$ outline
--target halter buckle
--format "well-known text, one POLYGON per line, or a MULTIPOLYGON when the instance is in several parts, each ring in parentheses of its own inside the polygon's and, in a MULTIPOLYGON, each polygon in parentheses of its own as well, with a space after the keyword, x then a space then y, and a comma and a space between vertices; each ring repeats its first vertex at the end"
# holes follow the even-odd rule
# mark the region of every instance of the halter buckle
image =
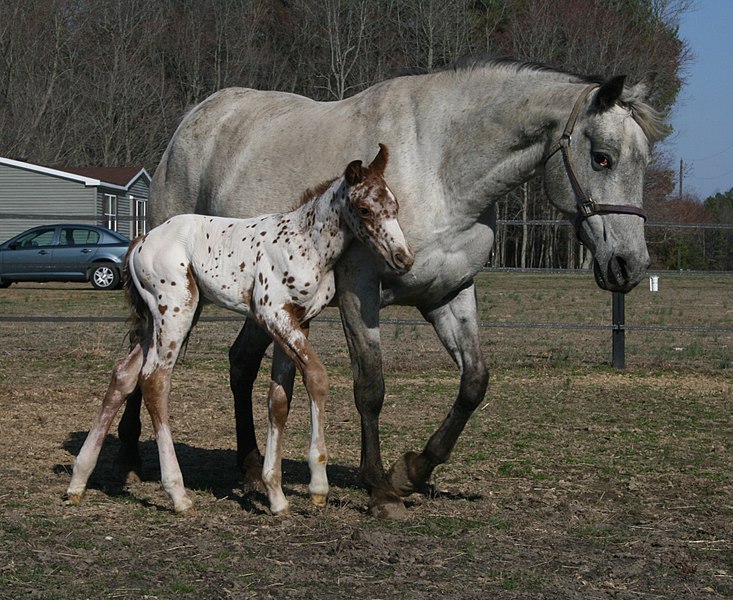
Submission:
POLYGON ((588 199, 583 201, 578 204, 578 210, 584 219, 597 214, 596 203, 590 197, 588 199))

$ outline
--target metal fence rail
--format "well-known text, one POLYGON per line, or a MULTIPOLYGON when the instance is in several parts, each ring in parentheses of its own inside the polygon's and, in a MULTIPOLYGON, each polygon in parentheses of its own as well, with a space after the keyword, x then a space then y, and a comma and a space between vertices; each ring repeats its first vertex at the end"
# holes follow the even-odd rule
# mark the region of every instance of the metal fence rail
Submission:
MULTIPOLYGON (((501 322, 479 321, 480 327, 488 329, 536 329, 559 330, 613 330, 613 324, 594 324, 539 322, 501 322)), ((56 323, 60 324, 79 323, 123 323, 127 321, 127 317, 92 317, 74 316, 70 317, 54 316, 0 316, 0 323, 56 323)), ((658 331, 700 333, 733 333, 733 327, 682 326, 670 325, 636 325, 626 323, 623 328, 627 331, 658 331)), ((381 325, 429 326, 429 323, 421 319, 394 319, 387 318, 379 320, 381 325)), ((202 316, 198 322, 225 322, 242 323, 245 317, 229 316, 202 316)), ((332 317, 316 317, 313 322, 340 324, 340 319, 332 317)))

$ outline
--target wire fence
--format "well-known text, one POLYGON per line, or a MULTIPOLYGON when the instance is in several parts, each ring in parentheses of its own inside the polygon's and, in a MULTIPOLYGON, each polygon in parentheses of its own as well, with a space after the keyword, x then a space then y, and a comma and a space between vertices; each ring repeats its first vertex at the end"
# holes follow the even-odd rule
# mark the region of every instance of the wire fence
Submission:
MULTIPOLYGON (((733 273, 671 271, 659 273, 659 292, 648 291, 644 282, 626 297, 626 319, 621 325, 613 323, 610 294, 598 289, 589 271, 487 269, 475 277, 482 347, 492 368, 557 364, 587 366, 614 364, 611 344, 621 331, 625 337, 625 368, 730 369, 733 356, 733 273)), ((121 293, 96 292, 80 284, 31 284, 0 290, 0 352, 46 356, 54 340, 65 341, 51 352, 66 352, 69 347, 82 352, 103 350, 115 356, 124 349, 127 313, 121 293)), ((385 368, 395 371, 429 369, 436 365, 451 368, 451 360, 430 327, 415 308, 390 306, 381 311, 380 322, 385 368)), ((242 316, 212 307, 204 312, 194 333, 191 356, 226 361, 227 350, 244 321, 242 316)), ((310 334, 327 364, 349 368, 348 353, 337 308, 329 308, 317 318, 310 334)))

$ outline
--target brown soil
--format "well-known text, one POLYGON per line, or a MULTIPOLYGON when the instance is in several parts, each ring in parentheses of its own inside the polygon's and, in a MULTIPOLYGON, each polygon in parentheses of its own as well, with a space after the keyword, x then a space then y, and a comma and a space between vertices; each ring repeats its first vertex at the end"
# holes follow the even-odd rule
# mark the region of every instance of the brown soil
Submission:
MULTIPOLYGON (((236 332, 231 323, 203 323, 195 333, 185 359, 176 372, 171 410, 178 456, 197 514, 177 517, 159 483, 157 452, 145 415, 143 437, 143 482, 121 482, 112 465, 118 444, 114 430, 107 441, 83 504, 68 507, 63 500, 72 464, 100 402, 113 361, 123 352, 123 325, 41 324, 0 325, 0 598, 559 598, 733 598, 733 427, 730 370, 634 369, 619 373, 578 361, 562 365, 524 354, 523 365, 495 364, 488 398, 469 423, 449 462, 435 472, 431 493, 409 497, 407 521, 382 523, 367 516, 367 495, 358 482, 359 422, 353 405, 345 345, 338 324, 321 324, 312 334, 332 376, 327 435, 331 497, 325 510, 310 505, 307 492, 307 408, 302 386, 298 385, 285 443, 284 488, 293 508, 290 516, 272 518, 261 493, 243 490, 234 463, 233 414, 227 380, 226 347, 236 332)), ((388 394, 381 423, 383 451, 388 466, 405 450, 420 449, 449 408, 456 391, 458 375, 428 329, 385 331, 388 394)), ((263 369, 257 403, 258 431, 264 432, 266 375, 263 369)))

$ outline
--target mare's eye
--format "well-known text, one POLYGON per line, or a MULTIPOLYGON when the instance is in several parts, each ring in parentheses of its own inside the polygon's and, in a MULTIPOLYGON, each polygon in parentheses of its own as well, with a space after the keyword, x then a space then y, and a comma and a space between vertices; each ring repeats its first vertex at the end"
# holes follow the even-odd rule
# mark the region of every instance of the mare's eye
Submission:
POLYGON ((605 154, 596 152, 592 154, 593 165, 595 169, 611 169, 611 159, 605 154))
POLYGON ((360 216, 365 217, 369 216, 371 211, 367 208, 365 207, 361 207, 360 206, 359 211, 360 216))

